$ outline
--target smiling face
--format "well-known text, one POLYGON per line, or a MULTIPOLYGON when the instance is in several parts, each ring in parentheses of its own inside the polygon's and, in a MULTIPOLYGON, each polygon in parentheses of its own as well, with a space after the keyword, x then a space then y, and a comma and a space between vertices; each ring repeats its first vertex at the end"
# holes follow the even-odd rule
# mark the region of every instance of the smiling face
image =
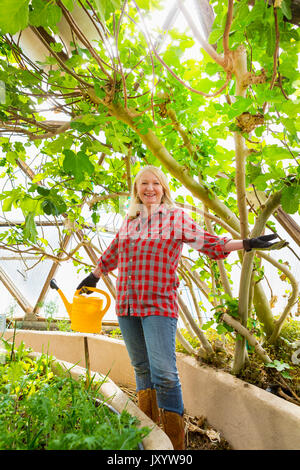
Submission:
POLYGON ((163 187, 160 182, 159 178, 155 174, 148 170, 143 172, 143 173, 136 183, 137 195, 149 211, 152 205, 160 205, 164 191, 163 187))

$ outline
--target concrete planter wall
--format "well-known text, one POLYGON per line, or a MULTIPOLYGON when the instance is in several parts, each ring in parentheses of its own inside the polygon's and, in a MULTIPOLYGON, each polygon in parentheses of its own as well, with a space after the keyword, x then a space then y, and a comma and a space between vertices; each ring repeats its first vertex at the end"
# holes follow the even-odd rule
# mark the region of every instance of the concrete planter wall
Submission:
MULTIPOLYGON (((182 385, 183 395, 186 412, 193 416, 205 416, 210 424, 221 432, 235 450, 300 450, 300 407, 250 384, 244 382, 222 371, 201 365, 193 358, 177 352, 177 363, 182 385)), ((84 344, 84 337, 88 337, 88 342, 91 370, 109 376, 111 380, 122 386, 135 387, 134 375, 125 346, 123 341, 108 338, 100 335, 73 333, 18 330, 16 336, 16 344, 23 342, 35 351, 47 352, 62 360, 85 367, 84 344)), ((5 338, 11 340, 13 332, 8 330, 5 334, 5 338)))

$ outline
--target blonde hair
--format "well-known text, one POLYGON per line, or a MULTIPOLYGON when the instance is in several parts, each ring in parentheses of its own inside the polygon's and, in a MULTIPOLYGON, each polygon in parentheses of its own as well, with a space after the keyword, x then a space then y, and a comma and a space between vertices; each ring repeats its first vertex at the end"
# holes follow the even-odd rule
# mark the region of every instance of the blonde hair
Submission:
POLYGON ((142 202, 137 194, 137 184, 140 178, 141 178, 145 171, 151 171, 158 179, 163 188, 164 193, 162 197, 161 202, 168 206, 170 208, 176 207, 172 199, 168 181, 165 175, 160 168, 150 165, 148 165, 143 167, 138 173, 135 178, 133 183, 130 198, 130 202, 127 215, 128 215, 128 218, 132 219, 136 218, 139 212, 140 206, 142 202))

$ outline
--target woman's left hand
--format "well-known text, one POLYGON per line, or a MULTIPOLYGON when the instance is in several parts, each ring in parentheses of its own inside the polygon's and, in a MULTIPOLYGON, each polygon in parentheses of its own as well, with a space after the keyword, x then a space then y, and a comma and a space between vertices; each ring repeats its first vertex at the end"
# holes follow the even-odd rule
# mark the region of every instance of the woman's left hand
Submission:
POLYGON ((269 250, 280 249, 288 245, 289 244, 287 241, 283 240, 274 243, 270 243, 270 239, 271 241, 279 236, 276 234, 271 234, 269 235, 264 235, 256 238, 246 239, 243 240, 243 244, 245 251, 249 252, 253 249, 262 250, 269 250))

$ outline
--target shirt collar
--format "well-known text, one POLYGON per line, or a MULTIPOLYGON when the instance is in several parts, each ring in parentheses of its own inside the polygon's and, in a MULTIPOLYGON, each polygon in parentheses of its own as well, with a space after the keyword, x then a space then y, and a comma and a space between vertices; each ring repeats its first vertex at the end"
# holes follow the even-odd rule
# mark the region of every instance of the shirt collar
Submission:
POLYGON ((159 212, 163 212, 161 213, 166 214, 168 211, 168 206, 167 208, 166 204, 163 203, 159 206, 158 211, 159 212))
MULTIPOLYGON (((160 213, 166 214, 168 210, 167 206, 165 205, 167 204, 162 203, 153 213, 151 217, 156 214, 162 212, 160 213)), ((142 213, 138 212, 137 213, 138 218, 141 218, 141 214, 142 213)))

